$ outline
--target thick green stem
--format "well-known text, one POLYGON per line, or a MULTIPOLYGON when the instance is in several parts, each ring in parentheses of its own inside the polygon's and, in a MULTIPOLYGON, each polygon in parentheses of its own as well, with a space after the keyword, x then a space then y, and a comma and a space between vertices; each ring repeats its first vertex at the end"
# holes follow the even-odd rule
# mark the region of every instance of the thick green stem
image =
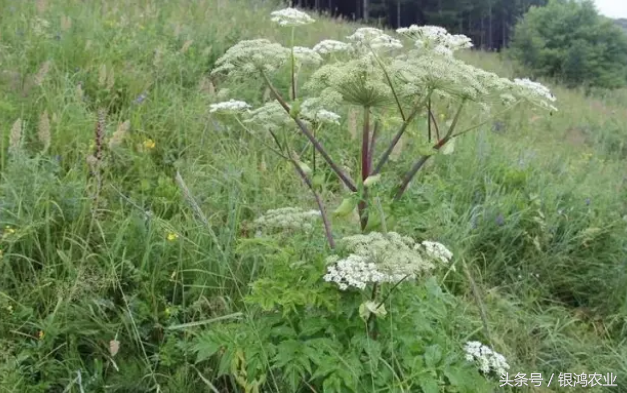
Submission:
MULTIPOLYGON (((354 182, 340 169, 317 139, 312 134, 307 127, 300 119, 293 117, 294 120, 301 131, 308 139, 318 151, 333 170, 350 191, 356 192, 357 188, 354 182)), ((291 108, 289 106, 276 90, 264 72, 261 72, 261 74, 272 93, 275 98, 289 115, 291 108)))
MULTIPOLYGON (((416 163, 412 167, 404 176, 402 182, 397 191, 394 197, 394 201, 398 201, 402 196, 406 190, 409 184, 416 174, 423 166, 432 155, 425 155, 420 157, 416 163)), ((454 118, 452 123, 443 139, 438 141, 433 147, 433 149, 438 150, 448 142, 451 138, 460 118, 465 102, 466 101, 462 101, 454 118)))
POLYGON ((426 97, 415 106, 412 112, 402 124, 399 130, 394 137, 390 144, 386 150, 383 154, 377 165, 371 175, 375 175, 380 173, 383 167, 389 159, 390 155, 411 122, 418 114, 421 108, 424 106, 431 95, 431 92, 429 92, 426 97))

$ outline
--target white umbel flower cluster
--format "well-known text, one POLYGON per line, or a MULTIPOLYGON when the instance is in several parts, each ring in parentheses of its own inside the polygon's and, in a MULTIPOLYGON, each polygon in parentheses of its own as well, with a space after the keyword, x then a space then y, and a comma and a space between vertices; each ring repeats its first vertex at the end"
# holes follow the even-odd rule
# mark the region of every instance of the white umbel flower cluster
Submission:
POLYGON ((296 46, 293 48, 294 56, 295 60, 298 65, 312 65, 316 66, 321 64, 323 60, 319 53, 312 49, 305 47, 296 46))
POLYGON ((358 47, 364 46, 374 50, 387 49, 400 49, 404 47, 399 40, 388 35, 379 29, 368 27, 365 27, 356 29, 355 33, 346 38, 354 43, 358 47))
POLYGON ((473 45, 471 39, 464 35, 452 35, 444 28, 437 26, 422 26, 412 25, 409 27, 397 29, 397 33, 414 40, 415 46, 420 49, 430 50, 439 55, 452 56, 455 51, 462 49, 471 48, 473 45))
POLYGON ((328 282, 333 282, 337 284, 340 290, 345 290, 350 287, 354 287, 360 289, 365 289, 369 283, 396 282, 405 276, 395 277, 385 274, 377 270, 377 266, 366 258, 355 254, 351 254, 346 258, 341 260, 336 256, 329 257, 326 263, 334 263, 328 267, 328 273, 322 278, 328 282))
POLYGON ((505 357, 479 342, 475 341, 470 341, 465 344, 466 360, 477 363, 480 369, 484 374, 488 374, 492 371, 499 376, 504 376, 510 367, 505 357))
POLYGON ((315 22, 315 20, 305 13, 294 8, 286 8, 281 10, 275 11, 271 13, 271 20, 281 26, 290 27, 294 27, 298 26, 307 25, 315 22))
POLYGON ((326 109, 323 106, 327 100, 323 100, 322 98, 308 98, 302 103, 301 110, 301 115, 305 120, 313 122, 320 124, 322 123, 339 125, 341 117, 337 114, 326 109))
POLYGON ((218 113, 233 114, 242 112, 247 110, 252 107, 244 101, 235 100, 231 99, 231 100, 223 102, 216 103, 210 105, 210 113, 218 113))
POLYGON ((556 97, 552 95, 551 91, 545 86, 537 82, 526 79, 515 79, 514 84, 516 88, 516 91, 521 97, 526 99, 532 103, 538 104, 549 110, 557 111, 557 108, 550 103, 556 101, 556 97))
POLYGON ((274 72, 286 62, 291 54, 290 50, 277 43, 274 43, 266 39, 242 40, 227 50, 225 54, 216 61, 216 67, 211 74, 221 73, 229 75, 249 75, 258 73, 260 70, 269 73, 274 72))
POLYGON ((276 101, 271 101, 256 109, 249 111, 247 118, 242 122, 254 125, 256 127, 267 130, 270 129, 276 129, 293 124, 293 120, 281 105, 276 101))
POLYGON ((443 261, 448 262, 453 254, 439 243, 431 242, 416 243, 412 238, 393 232, 385 234, 374 232, 372 233, 349 236, 341 239, 340 243, 350 254, 343 259, 336 255, 330 256, 327 260, 327 273, 323 278, 326 282, 335 282, 342 291, 352 287, 363 289, 370 283, 396 283, 406 278, 411 280, 434 269, 443 261))
POLYGON ((293 207, 286 207, 282 208, 268 210, 265 214, 254 221, 257 227, 268 229, 276 229, 309 230, 313 228, 313 222, 322 216, 319 210, 304 210, 293 207))
POLYGON ((445 247, 445 246, 440 243, 431 241, 423 241, 421 244, 424 248, 427 254, 428 255, 433 258, 440 261, 441 263, 446 264, 450 261, 453 256, 452 252, 445 247))
POLYGON ((342 52, 346 52, 351 50, 351 45, 340 41, 334 40, 324 40, 314 46, 312 49, 322 55, 325 55, 333 53, 342 52))

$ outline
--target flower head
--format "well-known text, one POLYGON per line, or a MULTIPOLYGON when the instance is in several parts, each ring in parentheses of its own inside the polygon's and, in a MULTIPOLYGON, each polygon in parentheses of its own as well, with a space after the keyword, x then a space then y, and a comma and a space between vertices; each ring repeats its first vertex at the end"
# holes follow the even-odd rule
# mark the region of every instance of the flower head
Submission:
POLYGON ((293 49, 295 60, 298 65, 319 65, 323 60, 321 56, 315 50, 305 47, 295 46, 293 49))
POLYGON ((409 27, 396 29, 398 34, 414 40, 415 45, 417 48, 426 50, 438 55, 447 56, 452 56, 455 51, 462 49, 471 48, 473 45, 471 39, 464 35, 451 35, 445 28, 437 26, 422 26, 412 25, 409 27))
POLYGON ((470 341, 465 344, 466 360, 477 363, 480 369, 485 375, 492 371, 499 376, 503 376, 510 367, 504 356, 494 351, 488 347, 476 341, 470 341))
POLYGON ((313 221, 321 217, 321 214, 319 210, 304 210, 292 207, 286 207, 284 208, 272 209, 267 211, 264 215, 256 219, 254 223, 258 228, 275 229, 309 230, 313 228, 312 220, 313 221))
POLYGON ((169 233, 167 236, 167 240, 170 241, 174 241, 178 239, 179 238, 178 234, 174 233, 169 233))
POLYGON ((398 40, 384 33, 382 30, 369 27, 365 27, 356 29, 355 33, 347 37, 348 40, 353 41, 358 48, 369 48, 373 50, 390 49, 399 49, 403 47, 402 43, 398 40))
POLYGON ((305 13, 294 8, 289 7, 281 10, 275 11, 271 13, 271 20, 281 26, 288 26, 292 27, 306 25, 310 24, 315 22, 315 20, 305 13))
POLYGON ((340 41, 332 40, 324 40, 314 46, 312 49, 322 55, 324 55, 339 52, 346 52, 351 50, 351 45, 340 41))
POLYGON ((146 139, 143 143, 144 148, 149 149, 154 149, 156 145, 155 141, 151 139, 146 139))
POLYGON ((211 74, 220 73, 237 76, 248 75, 263 71, 269 73, 274 72, 286 62, 290 54, 290 50, 277 43, 273 43, 266 39, 242 40, 227 50, 225 54, 216 61, 216 67, 211 74))
POLYGON ((557 111, 557 108, 550 103, 555 102, 556 98, 547 87, 537 82, 526 79, 514 79, 513 89, 514 93, 523 99, 531 103, 550 110, 557 111))
POLYGON ((246 123, 251 124, 262 129, 276 129, 293 123, 293 120, 281 105, 276 101, 271 101, 256 109, 249 111, 247 117, 243 122, 246 123))
POLYGON ((245 102, 231 99, 231 100, 223 102, 216 103, 210 105, 210 113, 226 113, 230 114, 239 113, 247 110, 252 107, 245 102))

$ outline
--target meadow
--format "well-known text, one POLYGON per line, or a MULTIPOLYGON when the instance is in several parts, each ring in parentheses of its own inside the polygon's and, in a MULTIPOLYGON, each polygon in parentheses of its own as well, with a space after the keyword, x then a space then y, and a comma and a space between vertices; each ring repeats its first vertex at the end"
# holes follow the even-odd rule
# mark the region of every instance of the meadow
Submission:
MULTIPOLYGON (((212 112, 212 104, 235 99, 257 107, 274 99, 261 77, 237 82, 212 73, 218 60, 239 41, 259 38, 310 47, 325 39, 346 40, 360 25, 314 14, 315 23, 291 31, 272 23, 270 13, 282 6, 265 0, 140 0, 19 2, 0 0, 0 175, 0 392, 492 392, 627 392, 627 90, 583 92, 544 82, 556 96, 557 112, 518 107, 456 138, 455 148, 433 156, 412 181, 387 222, 381 205, 379 228, 445 244, 453 253, 449 266, 389 292, 384 308, 359 309, 364 299, 360 292, 343 292, 323 280, 329 248, 322 223, 293 232, 262 232, 256 220, 272 209, 292 207, 317 210, 317 202, 291 162, 273 152, 270 134, 248 130, 247 124, 212 112), (481 341, 508 359, 510 375, 542 373, 543 386, 499 387, 499 376, 484 377, 463 355, 466 341, 481 341), (616 387, 559 387, 559 374, 614 374, 616 387)), ((346 105, 330 109, 340 115, 339 122, 316 135, 355 177, 363 115, 346 105)), ((300 171, 318 170, 313 186, 331 214, 348 194, 320 156, 312 163, 312 147, 294 125, 281 134, 308 163, 300 171)), ((394 185, 425 147, 416 142, 426 134, 426 118, 419 117, 409 127, 377 186, 394 185)), ((524 77, 503 54, 461 51, 458 58, 504 77, 524 77)), ((357 232, 359 216, 333 217, 333 232, 346 236, 357 232)), ((383 112, 380 140, 390 140, 399 122, 383 112)), ((455 117, 455 107, 442 104, 434 110, 441 125, 455 117)), ((276 89, 289 96, 290 71, 276 72, 276 89)), ((461 119, 461 126, 472 126, 470 116, 461 119)), ((297 74, 304 84, 307 72, 297 74)))

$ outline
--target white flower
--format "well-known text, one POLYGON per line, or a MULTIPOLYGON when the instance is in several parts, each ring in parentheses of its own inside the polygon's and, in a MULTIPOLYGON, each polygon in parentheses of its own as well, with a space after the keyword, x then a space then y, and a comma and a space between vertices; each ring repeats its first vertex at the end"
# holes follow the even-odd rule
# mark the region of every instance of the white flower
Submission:
POLYGON ((348 44, 340 41, 332 40, 324 40, 314 46, 313 50, 323 55, 338 52, 345 52, 350 50, 351 46, 348 44))
POLYGON ((337 114, 333 112, 327 110, 322 107, 325 103, 325 102, 330 103, 329 99, 317 98, 308 98, 302 103, 301 108, 301 115, 305 120, 320 123, 328 123, 335 124, 339 125, 341 117, 337 114))
POLYGON ((265 214, 254 221, 258 228, 277 229, 308 230, 312 229, 313 227, 312 221, 322 216, 319 210, 310 210, 306 211, 298 208, 290 207, 286 207, 284 208, 274 209, 268 210, 265 214))
POLYGON ((420 244, 424 247, 427 255, 433 258, 438 260, 444 264, 448 264, 453 256, 452 252, 445 247, 445 246, 440 243, 431 241, 424 241, 420 244))
POLYGON ((261 70, 270 73, 275 71, 286 62, 290 54, 290 50, 277 43, 273 43, 266 39, 242 40, 227 50, 225 54, 216 61, 216 67, 211 74, 219 73, 239 75, 244 75, 255 74, 261 70))
POLYGON ((473 361, 477 363, 479 368, 483 373, 487 374, 492 371, 499 376, 503 376, 510 367, 504 356, 494 351, 488 347, 476 341, 471 341, 466 343, 464 349, 466 353, 465 358, 469 361, 473 361))
POLYGON ((419 275, 432 270, 436 266, 428 259, 424 258, 413 239, 394 232, 390 232, 385 234, 374 232, 366 235, 355 235, 342 238, 339 243, 345 247, 350 253, 346 258, 342 259, 338 256, 334 255, 328 258, 328 273, 324 277, 324 281, 335 282, 342 290, 353 286, 358 289, 363 289, 370 283, 397 283, 404 279, 414 279, 419 275))
POLYGON ((271 20, 281 26, 291 26, 289 27, 300 26, 310 24, 315 22, 315 20, 305 13, 294 8, 286 8, 281 10, 275 11, 271 13, 271 20))
POLYGON ((351 41, 352 41, 359 47, 363 46, 368 47, 374 50, 387 49, 399 49, 403 47, 402 43, 398 40, 384 33, 382 30, 365 26, 364 28, 358 28, 353 35, 346 37, 351 41))
POLYGON ((210 113, 216 113, 214 112, 225 113, 238 113, 244 111, 252 107, 245 102, 231 99, 231 100, 223 102, 216 103, 210 105, 210 113))
POLYGON ((331 123, 339 125, 341 123, 338 121, 342 118, 339 115, 333 112, 323 109, 321 109, 316 113, 315 120, 322 123, 331 123))
POLYGON ((415 46, 420 49, 430 50, 437 54, 441 55, 452 56, 455 51, 462 49, 471 48, 473 45, 471 39, 464 35, 450 35, 445 28, 437 26, 422 26, 412 25, 409 27, 396 29, 398 34, 414 40, 415 46))
POLYGON ((252 124, 257 127, 264 129, 276 129, 293 123, 293 120, 281 105, 276 101, 271 101, 258 108, 248 112, 248 116, 244 121, 244 123, 252 124))
POLYGON ((550 102, 555 102, 556 98, 547 87, 537 82, 526 79, 515 79, 514 84, 515 92, 523 98, 532 103, 554 111, 558 111, 556 107, 550 104, 550 102))
POLYGON ((323 61, 322 57, 315 50, 305 47, 296 46, 293 48, 294 56, 296 61, 299 65, 303 64, 318 65, 323 61))

